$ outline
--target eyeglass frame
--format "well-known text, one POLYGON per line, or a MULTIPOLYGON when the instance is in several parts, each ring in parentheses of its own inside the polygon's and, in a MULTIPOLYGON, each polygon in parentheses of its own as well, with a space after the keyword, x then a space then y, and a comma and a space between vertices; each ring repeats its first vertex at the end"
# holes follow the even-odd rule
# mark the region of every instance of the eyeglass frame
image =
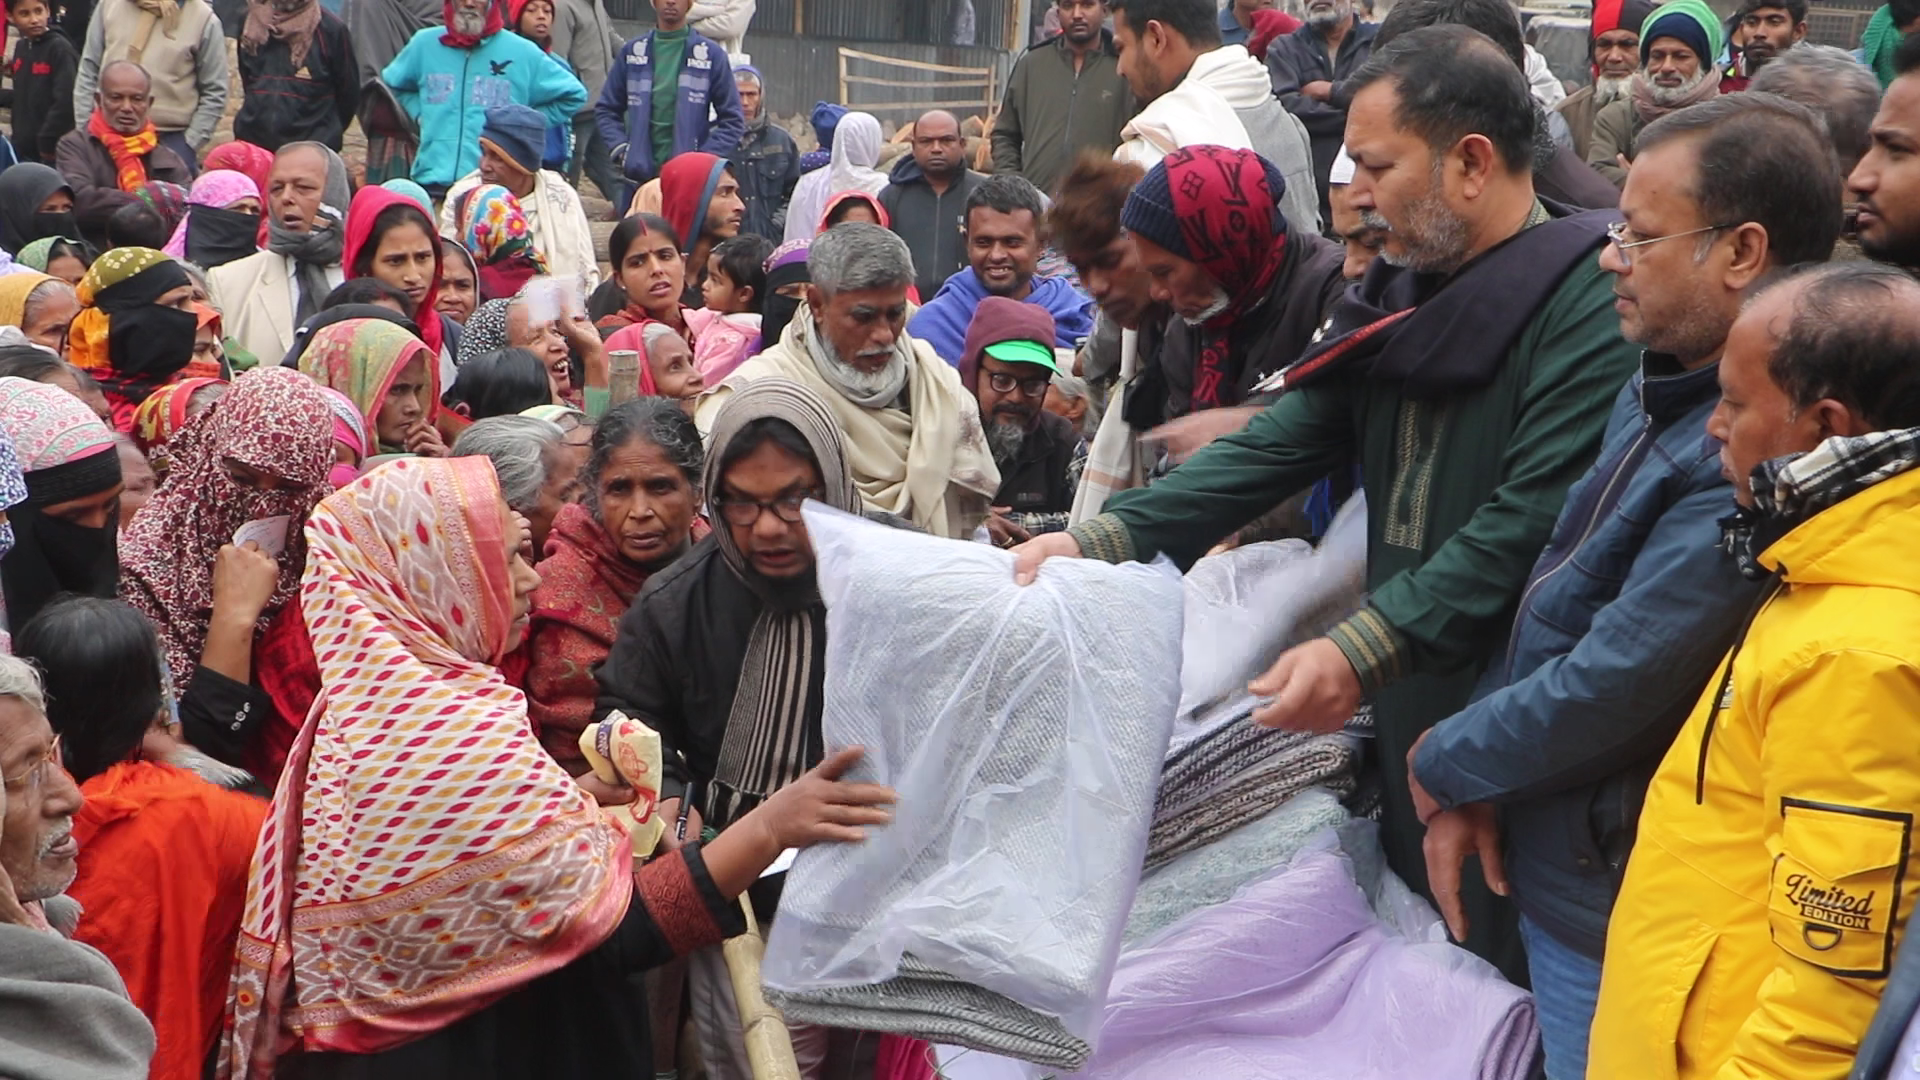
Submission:
POLYGON ((801 510, 805 500, 823 498, 824 493, 821 489, 810 488, 798 493, 788 493, 769 500, 748 499, 724 496, 716 497, 713 502, 724 522, 737 527, 751 527, 757 524, 763 514, 771 512, 781 521, 788 524, 798 524, 803 520, 801 510), (754 508, 753 518, 746 520, 736 520, 729 513, 729 509, 736 506, 754 508), (790 517, 780 504, 792 502, 790 517))
POLYGON ((1619 235, 1628 228, 1626 221, 1618 221, 1608 226, 1605 233, 1606 237, 1620 257, 1624 265, 1631 267, 1633 262, 1630 250, 1667 240, 1699 235, 1738 227, 1739 223, 1718 224, 1660 236, 1644 238, 1629 242, 1623 242, 1619 235))
POLYGON ((26 790, 34 790, 43 785, 46 777, 45 770, 49 765, 64 769, 64 763, 61 753, 62 745, 62 735, 56 732, 45 753, 17 776, 0 778, 0 786, 8 790, 14 790, 29 784, 33 785, 26 790))
POLYGON ((1003 394, 1013 393, 1017 390, 1024 397, 1031 400, 1043 399, 1052 383, 1052 376, 1045 376, 1029 379, 1020 379, 1006 372, 985 372, 989 385, 996 393, 1003 394), (1039 388, 1037 393, 1029 388, 1037 384, 1039 388), (1005 386, 1000 385, 1003 380, 1010 384, 1005 386))

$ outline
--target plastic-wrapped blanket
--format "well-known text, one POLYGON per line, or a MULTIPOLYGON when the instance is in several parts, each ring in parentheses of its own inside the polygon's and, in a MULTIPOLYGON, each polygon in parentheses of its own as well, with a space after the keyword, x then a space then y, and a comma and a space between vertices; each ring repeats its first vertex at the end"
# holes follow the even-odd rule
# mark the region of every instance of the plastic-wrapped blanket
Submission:
POLYGON ((1086 1060, 1143 860, 1153 801, 1179 695, 1177 667, 1183 617, 1181 579, 1168 567, 1056 559, 1026 589, 1013 585, 1012 556, 1001 550, 885 528, 808 504, 805 515, 828 617, 823 734, 828 745, 868 748, 854 779, 890 784, 902 795, 893 822, 858 845, 824 845, 801 852, 788 876, 762 971, 768 996, 792 1020, 931 1038, 1059 1068, 1076 1068, 1086 1060))
POLYGON ((1247 682, 1269 667, 1285 649, 1322 634, 1365 602, 1367 516, 1364 496, 1355 496, 1341 510, 1316 550, 1295 539, 1260 543, 1200 559, 1185 578, 1188 617, 1184 638, 1180 712, 1183 717, 1243 690, 1247 682))
POLYGON ((1115 973, 1095 1057, 1075 1076, 1089 1080, 1166 1080, 1173 1077, 1204 1077, 1208 1080, 1523 1080, 1533 1060, 1538 1035, 1531 995, 1505 982, 1491 966, 1452 944, 1411 942, 1393 934, 1376 918, 1329 835, 1322 846, 1310 846, 1285 867, 1246 885, 1229 901, 1196 911, 1124 954, 1115 973))

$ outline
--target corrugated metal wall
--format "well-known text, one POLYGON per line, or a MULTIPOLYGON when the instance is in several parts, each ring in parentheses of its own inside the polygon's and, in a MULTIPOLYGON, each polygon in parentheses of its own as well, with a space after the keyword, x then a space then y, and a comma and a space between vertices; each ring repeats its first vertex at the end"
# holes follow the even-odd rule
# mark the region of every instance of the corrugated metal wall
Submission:
MULTIPOLYGON (((793 35, 796 6, 801 13, 803 37, 833 39, 848 43, 889 43, 946 47, 951 40, 954 0, 759 0, 753 22, 754 32, 793 35)), ((973 11, 974 47, 1007 48, 1007 20, 1017 0, 969 0, 973 11)), ((651 25, 653 16, 650 0, 605 0, 611 17, 651 25)))

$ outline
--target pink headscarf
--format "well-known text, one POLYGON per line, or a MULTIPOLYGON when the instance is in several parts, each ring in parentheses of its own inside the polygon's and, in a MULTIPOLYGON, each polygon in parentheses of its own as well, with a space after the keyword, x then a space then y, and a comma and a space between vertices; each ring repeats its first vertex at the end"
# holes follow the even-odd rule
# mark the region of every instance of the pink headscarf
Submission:
MULTIPOLYGON (((237 171, 217 169, 202 173, 193 184, 187 198, 188 206, 206 206, 223 209, 235 202, 250 197, 258 200, 262 198, 258 185, 248 176, 237 171)), ((186 258, 186 232, 192 212, 190 208, 175 228, 163 251, 174 258, 186 258)))
POLYGON ((360 476, 360 465, 371 453, 365 421, 353 400, 340 390, 322 386, 321 390, 333 412, 333 441, 354 453, 354 464, 335 463, 327 474, 330 485, 336 491, 360 476))

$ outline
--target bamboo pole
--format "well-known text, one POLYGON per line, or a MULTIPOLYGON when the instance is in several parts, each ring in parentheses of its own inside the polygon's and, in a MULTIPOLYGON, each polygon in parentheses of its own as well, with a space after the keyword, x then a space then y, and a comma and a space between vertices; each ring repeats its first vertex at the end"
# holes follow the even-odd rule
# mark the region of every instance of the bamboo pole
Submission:
POLYGON ((745 893, 739 899, 745 916, 746 932, 724 942, 722 947, 742 1025, 743 1040, 755 1080, 800 1080, 800 1074, 787 1026, 781 1013, 767 1003, 761 990, 761 967, 764 945, 751 904, 745 893))

